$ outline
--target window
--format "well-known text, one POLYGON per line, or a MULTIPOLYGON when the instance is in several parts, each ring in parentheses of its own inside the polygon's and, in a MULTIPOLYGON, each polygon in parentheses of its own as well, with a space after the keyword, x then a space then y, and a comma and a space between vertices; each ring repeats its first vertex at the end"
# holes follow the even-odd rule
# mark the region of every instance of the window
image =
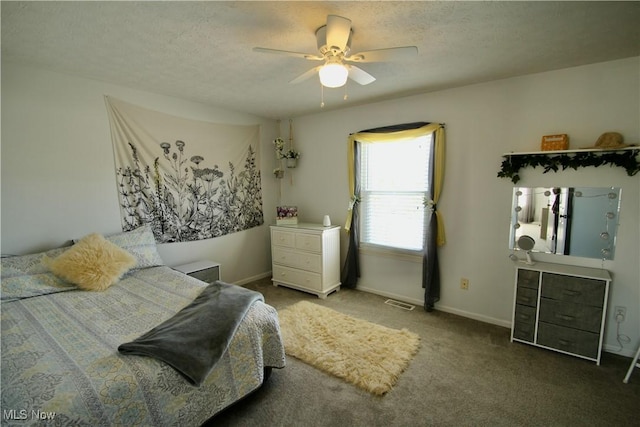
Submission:
POLYGON ((363 247, 372 246, 390 248, 408 251, 422 251, 425 231, 425 200, 429 200, 430 153, 432 145, 432 134, 424 136, 387 142, 369 143, 359 143, 360 163, 360 199, 361 205, 360 242, 363 247))

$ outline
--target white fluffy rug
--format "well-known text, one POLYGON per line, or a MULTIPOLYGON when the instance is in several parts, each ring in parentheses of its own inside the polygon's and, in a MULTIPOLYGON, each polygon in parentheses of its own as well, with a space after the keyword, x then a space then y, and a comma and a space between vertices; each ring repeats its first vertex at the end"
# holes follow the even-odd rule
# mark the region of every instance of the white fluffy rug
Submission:
POLYGON ((419 336, 405 329, 399 330, 386 327, 355 318, 313 303, 301 301, 278 312, 286 353, 315 367, 345 380, 376 395, 382 395, 388 392, 393 386, 419 348, 419 336))

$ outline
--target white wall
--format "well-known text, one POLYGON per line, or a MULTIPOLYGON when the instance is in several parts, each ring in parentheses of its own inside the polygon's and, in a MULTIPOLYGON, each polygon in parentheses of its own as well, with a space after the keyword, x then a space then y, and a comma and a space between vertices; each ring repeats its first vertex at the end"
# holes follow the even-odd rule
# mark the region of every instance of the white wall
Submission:
MULTIPOLYGON (((447 123, 446 171, 443 194, 438 208, 444 215, 448 243, 439 250, 442 281, 441 300, 435 308, 502 325, 510 326, 513 303, 514 266, 509 259, 508 242, 512 184, 508 179, 496 177, 505 151, 538 151, 542 134, 569 133, 572 148, 591 146, 604 131, 620 131, 628 142, 640 143, 640 57, 514 78, 294 118, 294 140, 302 155, 297 168, 289 171, 293 178, 282 180, 282 203, 298 205, 300 220, 320 222, 323 214, 330 214, 334 223, 344 223, 348 202, 346 152, 347 134, 365 129, 406 122, 426 121, 447 123), (465 291, 459 288, 460 277, 470 278, 470 289, 465 291)), ((551 255, 538 255, 537 260, 609 269, 614 275, 609 306, 627 306, 627 318, 620 331, 632 338, 622 353, 628 355, 640 342, 640 229, 640 176, 628 177, 623 169, 606 167, 543 174, 539 168, 522 171, 520 186, 618 186, 622 188, 622 206, 615 261, 608 261, 551 255)), ((421 264, 398 260, 361 256, 363 272, 358 287, 418 304, 422 303, 421 264)), ((618 350, 614 322, 609 314, 605 340, 606 349, 618 350)), ((288 123, 282 126, 282 135, 288 138, 288 123)), ((343 258, 347 239, 343 232, 343 258)))
MULTIPOLYGON (((276 203, 298 204, 302 221, 320 222, 327 213, 337 225, 345 221, 348 198, 345 152, 347 135, 362 129, 422 120, 447 123, 447 157, 444 193, 438 207, 444 215, 448 241, 440 251, 442 298, 435 308, 506 326, 510 323, 513 299, 513 266, 509 260, 508 237, 512 182, 495 177, 504 152, 537 150, 542 134, 569 133, 573 147, 589 146, 605 131, 620 131, 629 142, 640 142, 640 58, 634 58, 521 77, 300 117, 294 120, 294 140, 303 155, 296 169, 288 170, 284 180, 277 181, 270 175, 275 163, 271 142, 277 136, 276 123, 261 118, 99 82, 3 63, 2 68, 2 135, 1 252, 21 254, 62 245, 67 240, 95 231, 105 233, 120 231, 112 149, 103 97, 104 93, 141 106, 185 117, 224 123, 261 123, 263 194, 266 225, 273 222, 276 203), (462 291, 459 287, 460 277, 470 278, 470 290, 462 291)), ((615 260, 605 262, 571 257, 537 256, 538 260, 606 268, 614 274, 609 306, 627 306, 627 318, 620 331, 632 338, 622 353, 627 354, 640 343, 640 191, 639 176, 627 177, 622 169, 607 167, 542 175, 541 170, 526 170, 522 175, 522 186, 622 186, 622 214, 615 260)), ((160 251, 168 265, 209 257, 222 263, 224 280, 243 281, 269 273, 270 265, 268 226, 205 241, 162 245, 160 251)), ((361 287, 421 305, 420 264, 391 259, 365 258, 361 287)), ((609 350, 616 350, 615 324, 608 318, 606 345, 609 350)), ((282 120, 282 136, 288 138, 288 121, 282 120)), ((347 237, 343 234, 343 258, 347 237)))
POLYGON ((7 63, 2 63, 2 138, 1 249, 3 254, 24 254, 60 246, 69 240, 94 232, 107 234, 122 231, 116 189, 115 168, 107 114, 103 96, 109 95, 143 107, 183 117, 219 123, 261 125, 262 174, 265 225, 218 238, 201 241, 160 245, 159 250, 168 266, 199 259, 211 259, 221 263, 223 280, 239 282, 270 273, 269 235, 268 224, 274 222, 276 182, 271 173, 274 164, 271 143, 277 133, 277 122, 254 116, 99 82, 7 63))

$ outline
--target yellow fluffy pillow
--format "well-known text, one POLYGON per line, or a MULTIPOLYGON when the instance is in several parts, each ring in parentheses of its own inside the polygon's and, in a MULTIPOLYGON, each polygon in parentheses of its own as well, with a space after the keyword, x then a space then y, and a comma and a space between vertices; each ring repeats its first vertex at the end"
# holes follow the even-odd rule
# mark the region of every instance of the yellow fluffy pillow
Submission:
POLYGON ((95 233, 83 238, 69 249, 54 259, 45 257, 44 262, 54 274, 67 281, 72 283, 85 290, 103 291, 118 281, 120 277, 136 264, 136 258, 125 250, 106 240, 102 235, 95 233))

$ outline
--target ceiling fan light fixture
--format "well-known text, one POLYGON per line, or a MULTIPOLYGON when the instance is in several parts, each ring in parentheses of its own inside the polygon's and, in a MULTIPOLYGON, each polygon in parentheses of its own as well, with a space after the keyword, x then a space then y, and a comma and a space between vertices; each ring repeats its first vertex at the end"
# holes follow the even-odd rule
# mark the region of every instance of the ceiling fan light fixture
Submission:
POLYGON ((321 84, 326 87, 332 88, 336 88, 341 87, 345 85, 348 77, 348 70, 344 64, 332 62, 325 65, 319 70, 319 76, 321 84))

